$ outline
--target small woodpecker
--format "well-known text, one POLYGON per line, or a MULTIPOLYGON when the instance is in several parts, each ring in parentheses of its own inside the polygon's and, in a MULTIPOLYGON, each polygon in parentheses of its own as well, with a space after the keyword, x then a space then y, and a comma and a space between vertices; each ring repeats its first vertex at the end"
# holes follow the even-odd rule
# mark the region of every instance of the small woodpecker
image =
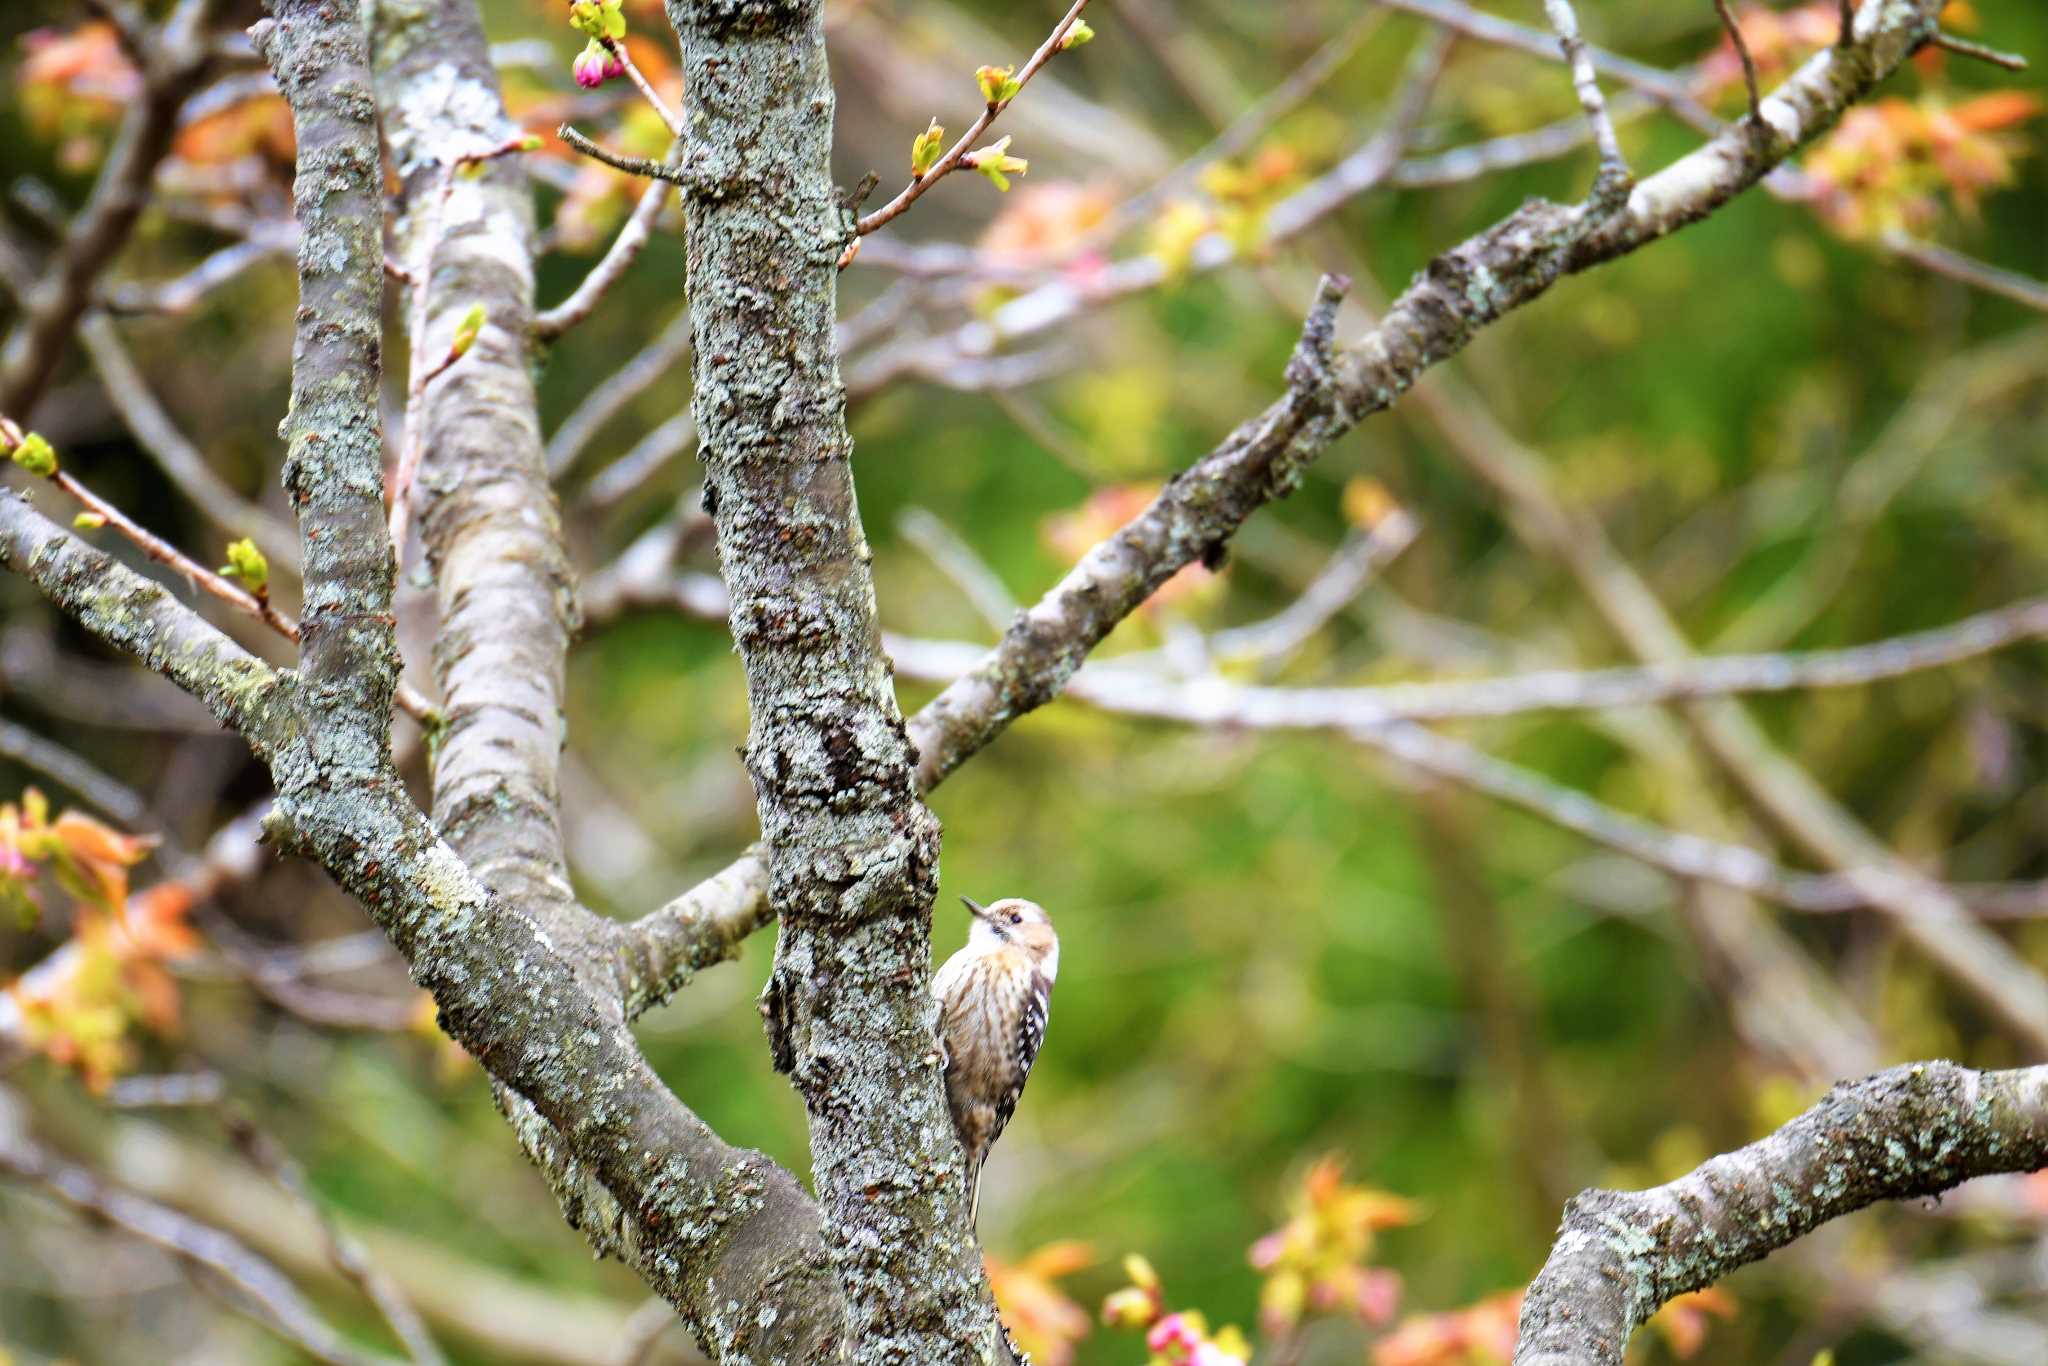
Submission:
POLYGON ((932 986, 939 1003, 939 1026, 946 1056, 945 1078, 952 1119, 964 1151, 971 1223, 978 1213, 980 1174, 989 1151, 1011 1118, 1043 1039, 1059 960, 1058 939, 1047 913, 1033 902, 1012 897, 985 907, 965 897, 961 899, 974 917, 968 941, 936 973, 932 986))

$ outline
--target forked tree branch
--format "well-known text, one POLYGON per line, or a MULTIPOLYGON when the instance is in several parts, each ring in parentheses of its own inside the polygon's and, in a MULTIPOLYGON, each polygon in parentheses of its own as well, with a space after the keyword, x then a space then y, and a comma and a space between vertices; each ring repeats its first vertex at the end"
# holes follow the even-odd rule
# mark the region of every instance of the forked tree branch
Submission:
POLYGON ((1709 1286, 1730 1272, 1795 1241, 1826 1222, 1874 1203, 1935 1195, 1974 1177, 2048 1167, 2048 1067, 1980 1073, 1942 1061, 1902 1066, 1832 1090, 1818 1104, 1768 1137, 1735 1152, 1714 1157, 1678 1181, 1640 1193, 1588 1190, 1570 1202, 1549 1260, 1524 1297, 1514 1366, 1621 1366, 1630 1334, 1670 1298, 1709 1286))
POLYGON ((945 1100, 931 986, 930 925, 938 878, 939 825, 918 797, 911 749, 880 645, 869 553, 857 508, 834 334, 841 218, 831 178, 832 104, 821 0, 667 0, 682 45, 691 119, 684 200, 695 384, 692 400, 737 647, 747 676, 751 720, 744 757, 756 791, 770 896, 782 919, 774 972, 763 999, 772 1058, 806 1102, 814 1180, 832 1267, 844 1292, 846 1346, 854 1362, 1001 1361, 1008 1353, 969 1223, 963 1163, 945 1100))
MULTIPOLYGON (((1940 0, 1884 0, 1863 7, 1854 45, 1822 51, 1796 71, 1765 102, 1770 138, 1730 129, 1636 186, 1613 210, 1536 201, 1433 260, 1370 333, 1348 348, 1330 349, 1334 286, 1327 284, 1288 371, 1288 392, 1172 481, 1144 511, 1091 551, 1040 601, 1023 612, 1001 642, 910 720, 910 737, 919 754, 918 787, 926 792, 1019 717, 1057 696, 1089 652, 1160 585, 1190 563, 1220 552, 1240 525, 1261 506, 1291 491, 1308 464, 1363 418, 1391 406, 1423 373, 1459 351, 1490 322, 1543 294, 1560 278, 1631 252, 1718 209, 1822 132, 1929 39, 1940 0)), ((704 924, 727 937, 745 905, 770 914, 760 882, 735 874, 737 865, 719 877, 725 898, 684 896, 627 931, 650 947, 641 960, 701 965, 717 948, 694 943, 704 924)), ((636 986, 650 1003, 665 999, 672 987, 655 981, 636 986)))
MULTIPOLYGON (((279 19, 260 36, 298 121, 301 298, 286 472, 307 548, 305 646, 297 676, 258 665, 158 589, 90 551, 14 498, 0 499, 0 553, 96 633, 169 673, 245 733, 271 763, 280 796, 273 838, 320 861, 373 915, 441 1006, 443 1024, 521 1104, 507 1111, 596 1245, 625 1257, 725 1358, 824 1357, 848 1342, 867 1358, 1001 1356, 1001 1342, 961 1207, 958 1163, 930 1045, 929 919, 938 837, 918 797, 1019 715, 1054 695, 1097 642, 1180 566, 1218 552, 1253 510, 1288 491, 1323 448, 1489 324, 1568 274, 1621 255, 1717 208, 1815 135, 1931 35, 1937 0, 1875 0, 1863 7, 1854 44, 1814 59, 1765 103, 1771 138, 1724 133, 1613 204, 1533 204, 1436 260, 1366 339, 1340 351, 1329 334, 1337 291, 1325 288, 1279 400, 1200 462, 1025 615, 975 672, 905 726, 890 693, 855 506, 832 339, 832 283, 840 226, 827 166, 830 101, 816 0, 670 0, 685 49, 693 109, 690 253, 697 335, 697 411, 755 713, 749 753, 772 854, 657 924, 629 998, 656 1000, 707 933, 727 944, 769 899, 787 918, 770 1005, 777 1051, 808 1102, 824 1218, 786 1171, 724 1144, 661 1085, 634 1044, 618 1000, 526 910, 493 893, 412 805, 389 759, 393 553, 383 515, 376 395, 382 252, 379 158, 358 8, 347 0, 278 0, 279 19)), ((504 872, 533 874, 537 907, 554 853, 538 798, 506 827, 504 872)), ((528 561, 510 584, 479 570, 469 589, 536 611, 552 570, 528 561)), ((513 508, 448 499, 488 520, 513 508)), ((528 550, 551 554, 554 533, 529 530, 528 550)), ((560 668, 549 651, 507 667, 560 668)))

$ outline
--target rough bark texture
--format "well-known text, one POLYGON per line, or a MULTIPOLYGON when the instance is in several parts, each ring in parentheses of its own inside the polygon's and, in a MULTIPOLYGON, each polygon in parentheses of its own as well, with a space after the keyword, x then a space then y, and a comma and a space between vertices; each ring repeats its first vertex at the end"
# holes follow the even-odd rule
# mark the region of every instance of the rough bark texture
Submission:
POLYGON ((769 850, 770 901, 782 920, 776 965, 764 1002, 776 1066, 790 1074, 808 1109, 815 1188, 824 1213, 826 1245, 848 1301, 852 1352, 861 1362, 1000 1360, 1005 1349, 968 1224, 961 1158, 945 1104, 930 985, 930 912, 938 878, 939 828, 917 796, 912 752, 880 647, 867 545, 857 515, 834 334, 836 262, 848 235, 828 172, 834 106, 825 57, 820 0, 670 0, 669 14, 683 40, 689 109, 685 197, 697 423, 736 640, 747 673, 752 719, 745 753, 769 850))
POLYGON ((177 683, 267 759, 290 729, 292 678, 252 655, 195 614, 164 587, 132 571, 37 512, 24 494, 0 489, 0 563, 31 581, 50 601, 102 639, 177 683))
MULTIPOLYGON (((541 441, 528 347, 533 305, 533 221, 525 172, 514 159, 495 159, 450 182, 458 159, 501 145, 517 131, 504 112, 479 13, 472 0, 373 0, 371 42, 388 138, 403 182, 400 238, 411 261, 429 246, 426 336, 414 339, 414 365, 435 365, 460 316, 481 303, 489 322, 466 357, 425 393, 420 525, 442 618, 433 661, 448 723, 433 769, 434 822, 465 863, 500 900, 533 920, 608 1025, 621 1026, 610 927, 578 904, 569 883, 558 823, 563 676, 571 608, 569 570, 541 441)), ((675 1303, 718 1360, 829 1358, 840 1338, 837 1296, 823 1272, 816 1213, 793 1178, 757 1155, 729 1148, 667 1094, 635 1052, 627 1074, 595 1068, 583 1085, 639 1098, 695 1152, 686 1185, 652 1171, 622 1187, 593 1161, 587 1131, 550 1122, 562 1113, 499 1081, 498 1103, 571 1219, 599 1252, 623 1258, 675 1303), (676 1226, 671 1201, 699 1201, 700 1229, 676 1226)), ((536 1026, 536 1042, 560 1028, 536 1026)))
POLYGON ((673 1098, 641 1057, 615 1001, 586 990, 587 973, 533 920, 491 893, 413 807, 388 760, 389 695, 396 664, 389 613, 393 560, 382 509, 381 444, 375 440, 376 343, 381 287, 380 203, 367 56, 357 8, 334 0, 290 0, 263 39, 301 128, 302 342, 294 377, 293 455, 287 466, 306 535, 307 625, 319 610, 333 619, 330 650, 348 650, 349 677, 325 694, 328 662, 315 658, 322 631, 309 630, 305 674, 310 696, 296 744, 276 757, 280 841, 320 861, 386 930, 441 1008, 442 1024, 506 1087, 532 1105, 514 1119, 545 1124, 570 1156, 554 1174, 563 1186, 601 1190, 607 1227, 584 1226, 601 1248, 622 1254, 680 1310, 722 1361, 813 1356, 834 1322, 832 1284, 820 1273, 814 1210, 792 1178, 759 1155, 729 1147, 673 1098), (349 347, 347 376, 328 372, 340 351, 349 347), (328 724, 328 706, 351 712, 328 724))
POLYGON ((1570 1202, 1550 1257, 1524 1299, 1514 1366, 1621 1366, 1630 1334, 1666 1301, 1710 1284, 1842 1215, 1877 1202, 1937 1194, 1978 1175, 2036 1170, 2048 1164, 2048 1068, 1979 1073, 1940 1061, 1901 1067, 1834 1088, 1820 1103, 1767 1138, 1709 1161, 1676 1182, 1640 1193, 1588 1190, 1570 1202))
POLYGON ((1865 6, 1858 20, 1859 46, 1823 51, 1790 77, 1764 104, 1768 132, 1733 128, 1639 185, 1610 213, 1596 202, 1567 206, 1538 201, 1432 261, 1363 340, 1337 354, 1327 378, 1304 369, 1291 371, 1289 392, 1169 484, 1155 502, 1111 539, 1094 548, 1053 592, 1022 614, 983 666, 948 688, 912 721, 927 789, 1019 715, 1050 700, 1107 632, 1181 567, 1220 548, 1256 507, 1293 489, 1307 463, 1364 417, 1391 406, 1428 368, 1459 352, 1486 324, 1545 293, 1557 280, 1634 250, 1714 211, 1820 133, 1931 35, 1940 6, 1931 0, 1893 0, 1865 6), (1305 391, 1302 376, 1322 383, 1320 395, 1305 391), (1321 411, 1303 418, 1312 397, 1321 411))
MULTIPOLYGON (((1391 406, 1423 372, 1460 351, 1487 323, 1545 293, 1560 277, 1626 254, 1716 210, 1820 134, 1923 44, 1934 30, 1939 0, 1884 0, 1859 10, 1855 46, 1826 50, 1801 67, 1763 105, 1768 130, 1730 129, 1641 183, 1613 211, 1536 201, 1430 262, 1368 335, 1320 364, 1291 366, 1288 392, 1168 484, 1156 500, 1115 535, 1091 550, 1059 584, 1024 612, 982 662, 909 720, 921 791, 927 791, 1019 717, 1054 698, 1095 645, 1160 585, 1190 562, 1220 551, 1237 528, 1264 503, 1292 491, 1307 464, 1366 416, 1391 406)), ((721 900, 688 896, 649 916, 638 932, 665 945, 665 962, 700 965, 718 946, 698 942, 706 933, 723 936, 749 905, 762 906, 762 920, 776 909, 762 901, 764 882, 736 864, 720 875, 721 900)), ((666 983, 645 986, 651 1001, 667 995, 666 983)))
MULTIPOLYGON (((747 753, 770 849, 608 943, 594 971, 554 831, 564 578, 519 351, 530 311, 530 232, 516 186, 487 175, 457 187, 432 274, 429 333, 480 301, 493 322, 470 359, 431 392, 425 530, 451 640, 437 662, 456 720, 435 792, 471 867, 412 804, 389 761, 394 561, 384 518, 378 407, 381 194, 370 68, 357 0, 283 0, 258 37, 298 120, 301 299, 285 472, 306 549, 302 670, 277 671, 252 658, 161 589, 78 542, 12 495, 0 499, 0 555, 96 634, 171 676, 242 733, 270 764, 279 793, 273 838, 321 863, 391 937, 441 1007, 443 1024, 499 1082, 510 1120, 596 1248, 625 1258, 681 1312, 721 1362, 976 1361, 1005 1355, 965 1215, 958 1147, 946 1114, 927 978, 939 833, 918 794, 1063 684, 1093 645, 1173 571, 1218 549, 1255 508, 1291 489, 1307 460, 1506 310, 1716 208, 1821 130, 1928 37, 1939 0, 1873 0, 1858 12, 1856 45, 1818 56, 1763 105, 1768 132, 1734 130, 1639 185, 1622 205, 1532 205, 1433 262, 1367 338, 1335 353, 1318 308, 1282 399, 1220 446, 1025 615, 979 668, 906 727, 893 701, 852 485, 832 331, 834 263, 847 238, 826 169, 833 115, 816 0, 669 0, 685 44, 692 105, 687 165, 698 421, 754 715, 747 753), (769 1002, 772 1042, 808 1105, 822 1214, 787 1172, 719 1140, 651 1074, 626 1019, 723 954, 772 909, 785 922, 769 1002)), ((499 127, 472 5, 380 0, 379 64, 390 82, 389 125, 416 216, 430 199, 421 177, 499 127)))

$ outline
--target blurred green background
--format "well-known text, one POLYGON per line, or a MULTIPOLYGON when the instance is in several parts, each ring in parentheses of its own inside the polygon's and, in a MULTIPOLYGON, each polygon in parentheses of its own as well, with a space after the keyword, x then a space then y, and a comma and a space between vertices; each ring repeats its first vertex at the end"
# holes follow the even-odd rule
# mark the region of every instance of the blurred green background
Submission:
MULTIPOLYGON (((1562 1198, 1585 1184, 1660 1181, 1783 1120, 1817 1089, 1746 1042, 1671 883, 1481 796, 1416 780, 1338 738, 1193 731, 1057 705, 1022 721, 933 796, 947 835, 935 954, 963 941, 957 897, 1032 896, 1058 918, 1063 966, 1044 1055, 987 1178, 980 1231, 998 1258, 1078 1238, 1096 1258, 1062 1285, 1092 1310, 1134 1250, 1152 1258, 1173 1302, 1251 1327, 1260 1279, 1245 1260, 1319 1154, 1340 1153, 1353 1180, 1420 1200, 1428 1217, 1383 1237, 1373 1256, 1405 1279, 1404 1311, 1448 1310, 1524 1283, 1543 1259, 1562 1198)), ((1488 330, 1458 362, 1452 406, 1482 404, 1608 534, 1706 652, 1831 648, 1927 628, 2041 591, 2048 558, 2048 335, 2038 314, 1832 233, 1808 207, 1753 192, 1698 227, 1557 289, 1488 330)), ((1062 370, 1008 400, 911 379, 855 403, 856 470, 885 626, 908 635, 990 641, 970 602, 898 528, 910 508, 935 513, 1030 602, 1068 566, 1047 528, 1099 488, 1169 477, 1273 396, 1317 268, 1357 269, 1368 309, 1438 252, 1534 196, 1582 193, 1592 161, 1586 153, 1445 188, 1375 191, 1264 260, 1174 282, 1058 333, 1062 370)), ((479 1074, 424 1037, 315 1030, 236 982, 190 977, 181 1034, 144 1043, 145 1069, 216 1068, 351 1226, 403 1234, 409 1280, 436 1275, 435 1248, 572 1302, 632 1307, 642 1292, 617 1266, 597 1265, 519 1157, 479 1074)), ((1529 549, 1430 419, 1407 405, 1365 423, 1245 529, 1218 581, 1128 623, 1106 653, 1267 616, 1288 604, 1346 532, 1346 483, 1370 478, 1421 524, 1419 538, 1275 682, 1381 682, 1629 662, 1561 565, 1529 549)), ((608 913, 638 915, 723 865, 753 837, 741 672, 722 627, 643 611, 589 631, 572 658, 567 820, 580 891, 608 913)), ((1759 699, 1751 709, 1783 749, 1895 850, 1958 882, 2048 877, 2048 650, 2038 645, 1872 687, 1759 699)), ((1071 102, 1020 100, 1013 133, 1032 170, 1006 200, 973 176, 936 188, 894 236, 961 243, 1047 182, 1139 190, 1353 20, 1352 3, 1103 2, 1094 44, 1052 70, 1071 102), (1090 148, 1139 129, 1118 155, 1090 148)), ((1876 1211, 1729 1283, 1737 1317, 1714 1325, 1698 1362, 1942 1360, 1830 1282, 2044 1236, 2014 1199, 1987 1214, 1876 1211)), ((876 168, 888 193, 925 118, 968 122, 975 64, 1015 60, 1037 43, 1061 6, 904 0, 831 5, 846 184, 876 168)), ((70 1287, 120 1262, 19 1189, 0 1188, 0 1353, 94 1361, 297 1360, 168 1285, 86 1297, 70 1287)), ((234 484, 272 503, 293 281, 283 260, 242 277, 186 318, 136 321, 126 332, 158 392, 234 484)), ((13 580, 0 582, 9 660, 0 709, 141 787, 189 843, 262 793, 228 740, 90 721, 21 660, 87 648, 13 580)), ((802 1107, 768 1065, 753 1002, 773 950, 767 933, 640 1028, 655 1067, 720 1133, 806 1171, 802 1107)), ((1465 723, 1452 733, 1620 808, 1688 829, 1712 809, 1727 835, 1800 859, 1642 714, 1465 723)), ((1768 912, 1874 1024, 1886 1062, 1940 1054, 1983 1066, 2029 1059, 1872 916, 1768 912)), ((56 1068, 31 1060, 5 1078, 18 1120, 134 1179, 177 1158, 234 1166, 208 1113, 109 1113, 56 1068)), ((1425 152, 1541 125, 1574 111, 1560 68, 1470 42, 1458 45, 1418 131, 1425 152)), ((549 353, 540 381, 549 429, 667 323, 683 300, 680 242, 664 233, 600 312, 549 353)), ((562 484, 578 564, 594 569, 696 486, 687 455, 608 509, 589 505, 589 479, 688 400, 683 364, 606 426, 562 484)), ((209 553, 211 532, 136 454, 76 362, 37 420, 63 434, 68 465, 161 531, 209 553)), ((1313 174, 1370 136, 1423 26, 1395 14, 1269 137, 1313 174)), ((1948 198, 1925 234, 2006 269, 2048 277, 2048 172, 2038 118, 2013 128, 2014 180, 1969 211, 1948 198)), ((302 868, 281 868, 223 899, 237 924, 280 942, 354 932, 362 918, 302 868)), ((1683 67, 1719 42, 1712 5, 1582 4, 1590 36, 1645 63, 1683 67)), ((27 179, 75 206, 89 181, 11 97, 0 96, 0 174, 14 231, 36 235, 27 179)), ((494 39, 546 42, 555 61, 514 75, 521 100, 568 94, 572 34, 529 0, 485 0, 494 39)), ((2041 78, 1950 60, 1885 88, 1907 99, 2041 88, 2041 78)), ((2048 60, 2048 12, 2029 0, 1977 0, 1982 39, 2048 60)), ((121 270, 163 274, 212 244, 197 228, 152 217, 121 270)), ((1637 167, 1665 165, 1699 140, 1668 117, 1624 125, 1637 167)), ((28 28, 77 20, 69 6, 10 4, 0 18, 0 63, 28 28)), ((1369 1335, 1334 1321, 1311 1334, 1309 1361, 1363 1360, 1369 1335)), ((313 1281, 324 1309, 381 1346, 375 1318, 333 1283, 313 1281)), ((592 249, 547 260, 539 295, 560 299, 595 259, 592 249)), ((1139 1341, 1096 1328, 1078 1362, 1140 1362, 1139 1341)), ((842 279, 849 315, 899 277, 867 264, 842 279)), ((0 969, 33 963, 51 940, 0 932, 0 969)), ((2048 968, 2048 932, 2024 922, 2000 931, 2048 968)), ((516 1359, 448 1333, 456 1360, 516 1359)), ((202 1210, 207 1167, 174 1167, 202 1210)), ((0 761, 0 796, 34 780, 57 787, 0 761)), ((1645 1334, 1635 1359, 1670 1360, 1671 1345, 1645 1334)))

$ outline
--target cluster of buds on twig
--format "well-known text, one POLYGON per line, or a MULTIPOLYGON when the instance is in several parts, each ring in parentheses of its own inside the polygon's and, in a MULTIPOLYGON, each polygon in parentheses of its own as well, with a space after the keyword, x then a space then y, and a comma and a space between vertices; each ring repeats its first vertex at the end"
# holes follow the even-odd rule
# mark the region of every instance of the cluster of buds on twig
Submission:
POLYGON ((578 85, 585 88, 596 88, 608 80, 626 74, 624 58, 615 45, 628 32, 619 0, 575 0, 570 6, 570 25, 590 40, 572 63, 572 75, 578 85))

